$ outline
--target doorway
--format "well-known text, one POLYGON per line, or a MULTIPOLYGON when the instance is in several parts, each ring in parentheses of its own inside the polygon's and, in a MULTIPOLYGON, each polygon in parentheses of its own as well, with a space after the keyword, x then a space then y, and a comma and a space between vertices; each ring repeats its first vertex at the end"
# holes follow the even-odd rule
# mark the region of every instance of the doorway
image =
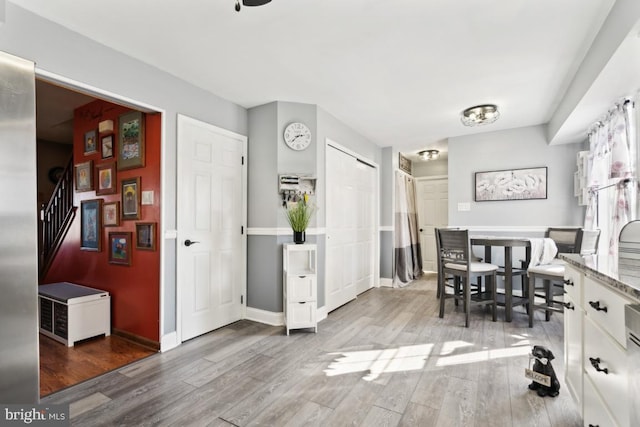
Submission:
POLYGON ((434 229, 448 226, 448 178, 444 177, 436 177, 432 178, 417 178, 417 199, 419 230, 422 259, 423 271, 437 272, 437 259, 435 235, 434 229))
MULTIPOLYGON (((40 370, 40 395, 43 396, 102 374, 155 353, 158 349, 148 346, 134 335, 114 329, 110 337, 98 337, 78 342, 72 347, 67 347, 42 335, 38 335, 40 370)), ((79 92, 72 88, 60 86, 50 79, 36 78, 36 120, 38 192, 38 205, 33 209, 39 209, 47 203, 56 185, 56 171, 66 166, 73 152, 74 142, 74 112, 83 106, 103 100, 94 96, 79 92)), ((92 160, 95 165, 111 163, 116 160, 101 153, 84 156, 80 161, 92 160)), ((92 252, 92 270, 96 269, 96 263, 102 259, 107 260, 106 238, 102 238, 103 248, 101 253, 92 252)), ((109 231, 136 229, 134 222, 111 228, 104 228, 100 230, 105 237, 109 231)), ((105 201, 109 198, 119 199, 119 195, 97 195, 93 192, 82 193, 82 197, 95 198, 105 201)), ((160 280, 149 282, 150 290, 160 296, 160 280)), ((147 162, 154 162, 160 168, 160 163, 156 156, 147 156, 147 162)), ((66 237, 70 242, 69 246, 76 248, 72 231, 66 237)), ((117 267, 119 274, 127 275, 131 268, 117 267)), ((155 326, 158 321, 158 316, 149 314, 155 326)), ((59 274, 48 282, 61 281, 59 274)), ((160 149, 160 144, 153 150, 157 153, 160 149)), ((159 252, 143 254, 155 256, 159 252)), ((140 175, 139 171, 134 171, 130 174, 140 175)), ((76 199, 75 205, 79 207, 81 203, 76 199)), ((140 264, 143 259, 138 255, 137 259, 140 264)), ((92 287, 89 281, 81 283, 92 287)), ((79 221, 79 211, 74 220, 79 221)), ((145 183, 148 187, 151 183, 146 179, 145 183)), ((136 299, 128 295, 128 301, 136 299)), ((160 229, 160 221, 156 222, 160 229)))

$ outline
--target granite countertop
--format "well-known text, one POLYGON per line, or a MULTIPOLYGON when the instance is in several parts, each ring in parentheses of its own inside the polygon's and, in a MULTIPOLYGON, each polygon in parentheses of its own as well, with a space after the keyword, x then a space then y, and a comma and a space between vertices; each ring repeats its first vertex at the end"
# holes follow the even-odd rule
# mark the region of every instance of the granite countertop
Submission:
POLYGON ((598 268, 598 255, 583 256, 578 254, 568 254, 564 253, 557 256, 571 265, 584 271, 587 275, 596 279, 626 295, 627 296, 636 300, 636 302, 640 302, 640 277, 637 278, 625 276, 624 281, 618 279, 616 275, 607 270, 598 268))

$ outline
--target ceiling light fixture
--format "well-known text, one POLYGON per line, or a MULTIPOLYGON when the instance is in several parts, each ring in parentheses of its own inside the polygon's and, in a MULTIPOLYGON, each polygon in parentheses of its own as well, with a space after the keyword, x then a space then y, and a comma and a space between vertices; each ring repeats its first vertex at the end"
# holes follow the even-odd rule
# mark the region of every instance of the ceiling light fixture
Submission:
POLYGON ((484 104, 465 109, 461 114, 461 121, 466 126, 476 126, 488 124, 495 122, 500 116, 497 105, 491 104, 484 104))
MULTIPOLYGON (((251 7, 254 6, 261 6, 266 4, 270 2, 272 0, 242 0, 242 5, 251 7)), ((240 0, 236 0, 235 10, 240 13, 241 7, 240 0)))
POLYGON ((437 159, 439 155, 439 151, 434 149, 429 149, 431 150, 425 150, 418 152, 418 154, 422 160, 433 160, 437 159))

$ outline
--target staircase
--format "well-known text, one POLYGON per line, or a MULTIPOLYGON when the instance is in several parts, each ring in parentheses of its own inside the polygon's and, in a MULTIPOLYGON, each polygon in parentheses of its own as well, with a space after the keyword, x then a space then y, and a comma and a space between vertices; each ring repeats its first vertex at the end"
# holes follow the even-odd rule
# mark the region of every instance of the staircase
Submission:
POLYGON ((48 204, 41 212, 42 228, 42 240, 40 264, 40 279, 44 278, 47 273, 56 254, 72 222, 77 208, 73 206, 74 193, 73 180, 73 158, 71 158, 63 172, 55 188, 48 204))

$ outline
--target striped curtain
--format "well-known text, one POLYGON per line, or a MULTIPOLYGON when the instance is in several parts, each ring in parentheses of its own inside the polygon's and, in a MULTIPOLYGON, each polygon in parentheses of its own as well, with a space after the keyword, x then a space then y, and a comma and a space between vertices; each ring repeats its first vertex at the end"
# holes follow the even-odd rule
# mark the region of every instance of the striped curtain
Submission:
POLYGON ((416 203, 416 189, 415 182, 413 178, 397 170, 395 184, 395 227, 394 231, 395 239, 395 271, 393 284, 395 288, 405 286, 422 275, 422 261, 418 227, 416 203))

